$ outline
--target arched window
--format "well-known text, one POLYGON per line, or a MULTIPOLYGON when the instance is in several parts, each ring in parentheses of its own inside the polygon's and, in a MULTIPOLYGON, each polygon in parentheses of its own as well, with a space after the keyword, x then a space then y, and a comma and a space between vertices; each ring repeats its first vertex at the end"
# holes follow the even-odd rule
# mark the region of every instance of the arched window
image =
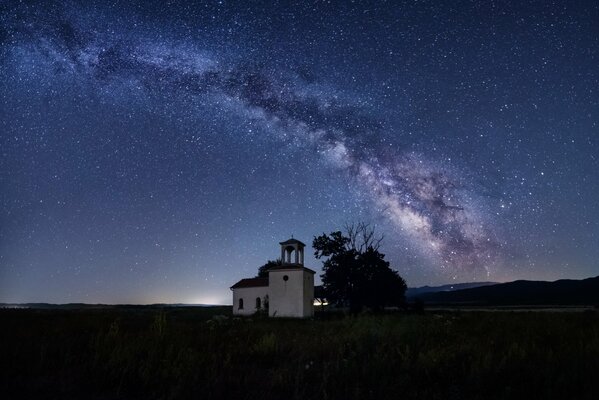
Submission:
POLYGON ((242 297, 241 299, 240 297, 239 302, 238 309, 241 310, 244 308, 243 301, 242 297))
POLYGON ((256 299, 256 309, 260 309, 261 307, 261 299, 262 298, 258 297, 256 299))

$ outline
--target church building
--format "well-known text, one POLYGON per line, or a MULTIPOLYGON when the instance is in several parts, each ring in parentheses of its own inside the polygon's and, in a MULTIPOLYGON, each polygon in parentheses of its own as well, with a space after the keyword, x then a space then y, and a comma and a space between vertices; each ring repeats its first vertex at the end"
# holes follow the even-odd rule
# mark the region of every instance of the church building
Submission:
POLYGON ((301 318, 314 316, 314 271, 304 266, 304 252, 305 244, 298 240, 293 238, 280 243, 282 264, 268 269, 268 278, 254 278, 242 279, 231 287, 233 294, 233 315, 251 315, 260 310, 268 308, 268 316, 273 317, 296 317, 301 318))

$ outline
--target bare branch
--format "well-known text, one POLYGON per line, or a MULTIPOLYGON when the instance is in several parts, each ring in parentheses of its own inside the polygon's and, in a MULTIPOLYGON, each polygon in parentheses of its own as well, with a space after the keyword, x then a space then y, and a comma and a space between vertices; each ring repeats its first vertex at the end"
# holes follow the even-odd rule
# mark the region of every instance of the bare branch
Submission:
POLYGON ((384 234, 380 234, 382 235, 374 242, 373 249, 376 251, 378 251, 382 242, 384 238, 384 234))
POLYGON ((344 227, 346 234, 349 240, 346 246, 346 250, 352 250, 361 253, 371 248, 375 250, 379 249, 384 238, 384 235, 376 236, 376 226, 372 226, 368 223, 362 222, 357 222, 348 223, 350 222, 344 224, 344 227))

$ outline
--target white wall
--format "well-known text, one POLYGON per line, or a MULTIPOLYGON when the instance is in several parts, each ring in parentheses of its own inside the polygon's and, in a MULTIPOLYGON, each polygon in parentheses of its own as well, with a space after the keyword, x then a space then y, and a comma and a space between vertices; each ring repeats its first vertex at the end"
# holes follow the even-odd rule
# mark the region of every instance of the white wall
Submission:
POLYGON ((314 274, 305 272, 304 277, 304 291, 303 302, 304 300, 303 309, 303 317, 314 317, 314 274))
POLYGON ((256 299, 258 296, 261 300, 262 309, 264 306, 264 300, 265 296, 270 292, 267 286, 262 287, 257 287, 241 288, 233 289, 233 314, 236 315, 245 315, 245 316, 254 314, 257 311, 255 307, 256 305, 256 299), (244 308, 240 310, 239 308, 239 298, 243 298, 244 308))
POLYGON ((313 274, 302 269, 279 269, 269 272, 269 287, 270 291, 269 300, 269 316, 274 317, 308 317, 313 315, 313 293, 314 289, 313 280, 313 274), (284 276, 288 277, 287 281, 284 280, 284 276))

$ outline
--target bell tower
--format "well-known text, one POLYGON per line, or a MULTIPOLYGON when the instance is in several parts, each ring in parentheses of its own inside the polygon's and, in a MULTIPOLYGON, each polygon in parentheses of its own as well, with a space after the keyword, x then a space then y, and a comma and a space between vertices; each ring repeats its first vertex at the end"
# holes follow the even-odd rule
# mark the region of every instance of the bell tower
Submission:
POLYGON ((269 269, 269 316, 274 317, 312 317, 314 314, 313 301, 314 303, 314 271, 304 266, 304 252, 305 244, 298 240, 293 238, 280 242, 281 250, 281 257, 282 265, 273 267, 269 269))
POLYGON ((294 265, 303 266, 304 262, 304 252, 305 244, 298 240, 293 238, 280 243, 281 247, 281 259, 283 265, 294 265))

